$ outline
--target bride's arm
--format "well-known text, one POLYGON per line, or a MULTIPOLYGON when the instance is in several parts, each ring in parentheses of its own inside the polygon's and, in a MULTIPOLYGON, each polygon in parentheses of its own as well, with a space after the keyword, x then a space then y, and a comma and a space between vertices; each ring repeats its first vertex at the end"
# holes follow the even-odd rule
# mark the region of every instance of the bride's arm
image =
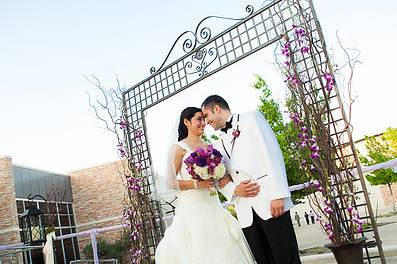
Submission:
MULTIPOLYGON (((193 180, 178 180, 179 189, 181 190, 196 189, 209 188, 214 186, 214 185, 213 181, 205 180, 201 181, 193 180)), ((175 156, 174 167, 175 167, 176 175, 180 172, 182 166, 183 158, 186 152, 181 148, 177 148, 175 156)))

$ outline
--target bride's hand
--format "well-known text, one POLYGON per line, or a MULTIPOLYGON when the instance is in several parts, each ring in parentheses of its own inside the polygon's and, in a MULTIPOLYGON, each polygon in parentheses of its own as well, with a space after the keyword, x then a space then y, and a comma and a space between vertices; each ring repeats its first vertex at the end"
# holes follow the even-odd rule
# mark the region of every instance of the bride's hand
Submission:
POLYGON ((214 187, 214 181, 212 180, 200 180, 202 181, 198 181, 197 184, 197 185, 199 189, 203 189, 207 188, 214 187))
POLYGON ((225 175, 224 177, 220 179, 218 184, 221 189, 225 187, 228 183, 232 181, 231 177, 229 176, 231 175, 225 175))

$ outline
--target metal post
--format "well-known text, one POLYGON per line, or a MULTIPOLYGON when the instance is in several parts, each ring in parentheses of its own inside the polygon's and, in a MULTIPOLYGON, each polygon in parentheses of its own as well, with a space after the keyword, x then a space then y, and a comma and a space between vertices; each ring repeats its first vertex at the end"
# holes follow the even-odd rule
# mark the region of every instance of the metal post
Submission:
POLYGON ((97 242, 96 238, 97 230, 95 229, 93 229, 90 234, 92 244, 92 248, 93 252, 94 262, 95 264, 99 264, 98 255, 97 246, 97 242))

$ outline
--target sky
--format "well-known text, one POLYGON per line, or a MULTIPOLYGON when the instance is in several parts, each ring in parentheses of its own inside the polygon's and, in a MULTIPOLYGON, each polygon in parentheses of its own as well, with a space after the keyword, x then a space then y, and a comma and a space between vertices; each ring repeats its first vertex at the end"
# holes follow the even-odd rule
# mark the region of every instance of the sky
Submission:
MULTIPOLYGON (((114 139, 95 116, 88 104, 87 92, 94 93, 94 88, 83 76, 96 75, 106 87, 115 86, 115 74, 124 86, 130 87, 149 76, 150 67, 160 65, 177 37, 186 30, 192 30, 202 18, 211 15, 241 17, 245 15, 245 6, 250 3, 258 10, 263 1, 246 0, 240 1, 223 0, 213 1, 133 1, 77 0, 61 1, 39 0, 35 1, 19 0, 0 0, 0 155, 12 156, 13 163, 55 172, 64 173, 116 160, 117 156, 114 139)), ((397 3, 391 0, 371 1, 314 0, 315 9, 323 29, 328 49, 338 57, 336 31, 347 46, 361 50, 360 63, 355 70, 354 92, 357 98, 353 106, 353 137, 358 140, 364 135, 376 134, 391 126, 397 127, 397 117, 395 107, 397 95, 394 78, 397 56, 393 49, 397 39, 395 32, 397 25, 393 12, 397 7, 397 3)), ((260 53, 229 68, 225 75, 207 81, 222 82, 224 90, 216 91, 228 98, 235 112, 248 110, 255 107, 258 101, 257 95, 249 86, 255 73, 259 73, 268 81, 276 98, 282 101, 285 91, 276 72, 269 64, 265 50, 262 58, 260 53)), ((185 96, 181 95, 178 105, 199 104, 213 86, 203 82, 185 96)), ((154 142, 164 140, 165 134, 156 134, 152 128, 149 136, 154 142)), ((153 108, 148 114, 154 117, 147 127, 158 127, 155 117, 157 111, 153 108)), ((171 110, 168 124, 174 124, 176 108, 171 110)), ((222 28, 223 24, 215 22, 214 27, 222 28)))

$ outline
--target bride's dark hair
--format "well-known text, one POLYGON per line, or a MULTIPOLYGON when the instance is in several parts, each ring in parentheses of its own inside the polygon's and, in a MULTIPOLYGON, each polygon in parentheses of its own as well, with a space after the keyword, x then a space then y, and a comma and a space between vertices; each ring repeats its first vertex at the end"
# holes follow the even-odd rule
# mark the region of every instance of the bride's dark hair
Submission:
POLYGON ((202 111, 200 108, 194 107, 187 107, 181 112, 180 117, 178 129, 178 141, 180 141, 184 139, 188 136, 188 130, 185 124, 184 123, 184 119, 191 120, 197 112, 201 112, 202 111))

